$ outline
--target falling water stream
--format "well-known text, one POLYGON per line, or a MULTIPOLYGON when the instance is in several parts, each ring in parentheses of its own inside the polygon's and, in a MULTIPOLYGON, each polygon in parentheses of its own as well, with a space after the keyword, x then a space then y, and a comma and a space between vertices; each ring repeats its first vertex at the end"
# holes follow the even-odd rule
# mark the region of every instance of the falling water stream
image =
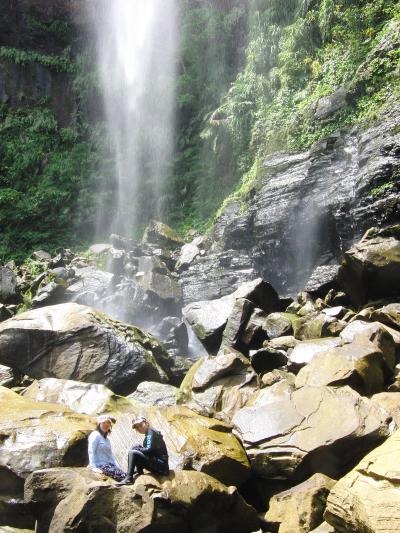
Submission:
MULTIPOLYGON (((96 38, 98 67, 108 130, 111 139, 115 162, 115 203, 109 207, 113 210, 110 231, 129 237, 133 235, 144 216, 162 218, 164 191, 172 157, 174 121, 174 83, 178 42, 178 0, 96 0, 91 7, 90 14, 96 38)), ((103 213, 99 212, 100 226, 103 213)))

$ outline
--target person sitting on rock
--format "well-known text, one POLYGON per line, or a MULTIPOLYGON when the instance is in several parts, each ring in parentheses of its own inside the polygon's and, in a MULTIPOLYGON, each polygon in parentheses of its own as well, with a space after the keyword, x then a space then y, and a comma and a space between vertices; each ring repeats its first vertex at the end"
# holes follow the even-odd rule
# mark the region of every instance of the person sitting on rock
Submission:
POLYGON ((133 446, 128 455, 128 471, 126 476, 120 483, 125 484, 132 483, 138 476, 143 474, 144 467, 151 472, 163 475, 167 475, 169 472, 168 455, 167 448, 161 433, 155 429, 151 427, 149 423, 145 417, 141 416, 132 420, 132 428, 145 436, 144 441, 142 446, 133 446))
POLYGON ((119 466, 112 452, 109 436, 115 419, 107 415, 102 415, 97 418, 97 425, 96 430, 89 435, 88 444, 89 466, 94 472, 101 473, 118 481, 120 481, 126 477, 126 473, 119 466))

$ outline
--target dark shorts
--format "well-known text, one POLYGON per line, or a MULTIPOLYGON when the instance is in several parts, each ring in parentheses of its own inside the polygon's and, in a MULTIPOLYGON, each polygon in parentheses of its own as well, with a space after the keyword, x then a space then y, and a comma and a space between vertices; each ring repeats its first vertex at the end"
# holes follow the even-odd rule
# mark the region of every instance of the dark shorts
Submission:
POLYGON ((117 481, 120 481, 125 478, 126 474, 126 473, 119 468, 111 464, 106 464, 99 467, 105 475, 106 475, 117 481))

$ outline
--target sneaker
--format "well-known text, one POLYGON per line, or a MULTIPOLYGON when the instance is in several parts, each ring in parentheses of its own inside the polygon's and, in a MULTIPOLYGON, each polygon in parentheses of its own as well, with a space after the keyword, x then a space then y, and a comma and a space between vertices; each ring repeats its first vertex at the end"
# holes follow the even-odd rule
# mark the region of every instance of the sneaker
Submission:
POLYGON ((117 481, 117 485, 123 485, 132 484, 134 480, 132 476, 126 476, 125 478, 118 482, 117 481))

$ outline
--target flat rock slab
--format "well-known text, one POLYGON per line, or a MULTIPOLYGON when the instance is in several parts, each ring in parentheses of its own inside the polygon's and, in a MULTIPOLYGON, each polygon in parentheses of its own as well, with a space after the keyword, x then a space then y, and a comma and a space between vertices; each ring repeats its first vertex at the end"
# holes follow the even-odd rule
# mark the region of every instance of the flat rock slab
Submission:
POLYGON ((365 533, 369 532, 384 533, 400 531, 400 431, 398 431, 380 446, 371 452, 349 473, 336 484, 329 495, 325 515, 326 521, 330 523, 338 533, 365 533))
POLYGON ((337 478, 364 454, 390 434, 389 423, 390 417, 387 412, 374 403, 347 387, 336 389, 328 387, 316 387, 306 386, 295 391, 284 380, 257 393, 249 400, 248 404, 234 415, 232 422, 235 428, 235 433, 241 438, 255 472, 263 477, 275 479, 303 479, 315 472, 321 472, 333 478, 337 478))

